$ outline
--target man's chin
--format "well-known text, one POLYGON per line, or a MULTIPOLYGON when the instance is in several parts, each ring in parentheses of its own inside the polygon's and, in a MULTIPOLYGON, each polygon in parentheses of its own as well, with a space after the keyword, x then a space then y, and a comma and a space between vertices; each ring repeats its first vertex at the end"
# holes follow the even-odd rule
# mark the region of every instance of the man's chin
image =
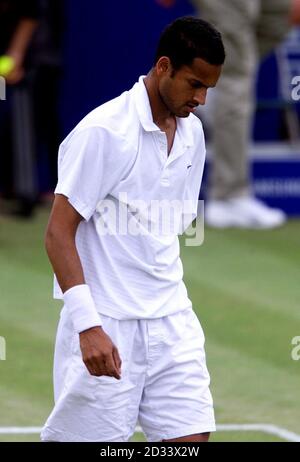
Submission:
POLYGON ((180 109, 182 110, 175 111, 174 110, 173 115, 179 118, 186 118, 190 115, 190 111, 189 111, 185 109, 180 109))
POLYGON ((189 111, 180 111, 182 112, 176 114, 175 113, 176 117, 181 118, 185 118, 189 117, 190 113, 189 111))

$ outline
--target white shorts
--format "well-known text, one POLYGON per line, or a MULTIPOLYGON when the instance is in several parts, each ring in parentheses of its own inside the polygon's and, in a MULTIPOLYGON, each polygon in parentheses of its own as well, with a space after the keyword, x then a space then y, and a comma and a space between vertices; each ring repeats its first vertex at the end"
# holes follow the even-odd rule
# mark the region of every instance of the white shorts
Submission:
POLYGON ((153 442, 182 437, 188 435, 215 431, 215 425, 212 399, 209 389, 210 378, 206 366, 203 330, 192 308, 163 318, 148 320, 130 320, 122 321, 102 315, 103 328, 118 348, 122 361, 122 377, 120 381, 110 377, 95 377, 90 375, 83 362, 79 345, 79 336, 73 331, 71 321, 65 308, 62 309, 57 335, 54 362, 54 384, 55 406, 44 427, 41 436, 42 441, 75 442, 126 442, 132 437, 138 420, 149 442, 153 442))

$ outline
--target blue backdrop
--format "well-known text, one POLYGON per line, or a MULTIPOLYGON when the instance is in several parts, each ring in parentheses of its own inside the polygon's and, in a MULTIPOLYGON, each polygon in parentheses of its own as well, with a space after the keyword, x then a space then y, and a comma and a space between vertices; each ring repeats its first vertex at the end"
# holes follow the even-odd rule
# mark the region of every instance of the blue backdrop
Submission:
POLYGON ((139 75, 147 73, 153 62, 157 41, 163 28, 176 17, 193 13, 193 9, 187 0, 179 0, 174 8, 166 9, 158 6, 155 0, 117 0, 113 1, 97 0, 67 0, 66 5, 68 22, 66 36, 65 59, 66 67, 62 98, 62 106, 63 126, 65 134, 89 111, 100 104, 118 95, 132 86, 137 79, 139 75))

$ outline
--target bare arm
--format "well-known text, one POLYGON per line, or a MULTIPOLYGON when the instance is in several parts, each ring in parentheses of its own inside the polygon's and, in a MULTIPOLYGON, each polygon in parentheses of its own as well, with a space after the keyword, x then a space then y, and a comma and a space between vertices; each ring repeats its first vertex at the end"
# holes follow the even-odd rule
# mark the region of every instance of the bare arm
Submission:
POLYGON ((8 84, 16 84, 22 79, 24 75, 24 71, 23 66, 26 54, 32 38, 38 24, 37 20, 26 18, 21 19, 18 25, 12 38, 8 50, 5 54, 13 58, 15 64, 13 69, 6 77, 8 84))
MULTIPOLYGON (((61 195, 56 195, 53 207, 47 229, 45 242, 48 255, 53 268, 61 288, 64 293, 75 286, 85 284, 84 274, 79 255, 76 248, 75 239, 77 229, 83 218, 70 204, 65 196, 61 195)), ((94 327, 80 333, 80 345, 84 362, 91 375, 100 376, 105 375, 120 379, 121 369, 121 360, 117 349, 110 339, 101 327, 94 327)))
POLYGON ((6 53, 11 56, 15 59, 18 64, 23 64, 24 58, 25 56, 33 35, 38 25, 38 21, 31 19, 27 19, 23 18, 25 19, 21 19, 17 27, 10 43, 10 45, 6 53))
POLYGON ((46 233, 46 238, 45 242, 47 252, 55 274, 63 293, 74 286, 78 285, 85 284, 85 280, 81 263, 75 244, 75 238, 78 227, 83 218, 69 203, 67 198, 62 195, 56 195, 52 211, 50 217, 46 233))

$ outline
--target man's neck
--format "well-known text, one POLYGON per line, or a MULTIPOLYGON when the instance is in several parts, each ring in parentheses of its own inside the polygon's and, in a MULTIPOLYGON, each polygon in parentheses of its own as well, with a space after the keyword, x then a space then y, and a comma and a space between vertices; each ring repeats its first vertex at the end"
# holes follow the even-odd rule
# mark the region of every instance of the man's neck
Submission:
POLYGON ((160 95, 158 88, 158 84, 157 80, 152 71, 150 71, 144 80, 148 95, 152 113, 153 120, 156 125, 160 128, 165 131, 176 125, 176 117, 172 114, 163 101, 160 95))

